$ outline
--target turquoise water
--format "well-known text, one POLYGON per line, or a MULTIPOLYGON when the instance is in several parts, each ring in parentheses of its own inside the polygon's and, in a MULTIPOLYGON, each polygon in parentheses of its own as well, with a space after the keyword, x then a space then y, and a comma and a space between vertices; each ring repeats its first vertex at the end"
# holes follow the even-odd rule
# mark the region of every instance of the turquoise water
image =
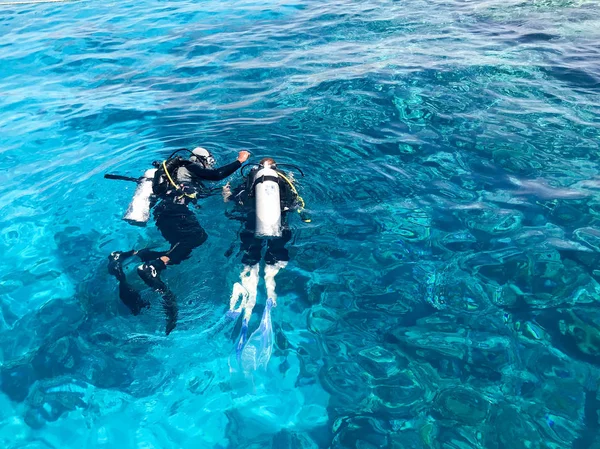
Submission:
MULTIPOLYGON (((580 0, 400 1, 130 1, 0 5, 0 446, 9 449, 131 448, 148 449, 235 448, 461 448, 599 448, 600 282, 600 152, 600 2, 580 0), (153 307, 136 318, 119 302, 116 282, 105 270, 110 251, 164 243, 154 225, 138 229, 121 220, 136 185, 102 179, 108 171, 136 177, 175 148, 200 145, 212 150, 221 164, 232 161, 240 149, 302 166, 307 176, 296 180, 313 220, 309 225, 292 216, 291 263, 277 276, 278 306, 272 310, 274 349, 267 369, 242 378, 231 376, 228 363, 239 329, 222 319, 242 266, 236 246, 239 224, 228 219, 219 195, 205 200, 197 213, 210 238, 185 264, 167 269, 164 278, 180 300, 180 324, 170 336, 164 336, 164 319, 157 294, 143 290, 153 307)), ((262 282, 250 331, 258 326, 266 299, 262 282)), ((130 279, 142 289, 131 264, 130 279)))

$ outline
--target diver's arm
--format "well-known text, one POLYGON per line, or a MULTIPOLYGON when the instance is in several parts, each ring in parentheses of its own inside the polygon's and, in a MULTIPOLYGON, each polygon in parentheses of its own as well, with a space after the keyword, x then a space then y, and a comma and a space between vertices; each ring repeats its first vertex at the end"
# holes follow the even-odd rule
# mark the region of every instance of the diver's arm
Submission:
POLYGON ((195 176, 205 180, 214 181, 219 181, 233 174, 249 157, 249 152, 245 151, 240 151, 237 160, 225 166, 214 169, 206 169, 201 165, 196 163, 192 163, 186 166, 187 170, 195 176))
POLYGON ((237 160, 222 167, 215 169, 206 169, 201 165, 196 163, 192 163, 187 166, 186 169, 195 176, 204 180, 215 181, 219 181, 229 176, 234 173, 237 169, 241 167, 241 163, 237 160))

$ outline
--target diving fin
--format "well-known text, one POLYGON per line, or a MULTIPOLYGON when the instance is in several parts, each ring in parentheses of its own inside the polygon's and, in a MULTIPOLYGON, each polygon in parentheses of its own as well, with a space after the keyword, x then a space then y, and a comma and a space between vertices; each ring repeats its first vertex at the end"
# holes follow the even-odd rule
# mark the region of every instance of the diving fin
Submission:
POLYGON ((244 371, 254 371, 260 368, 266 368, 271 356, 273 348, 273 333, 271 315, 271 310, 273 306, 273 302, 272 298, 268 298, 259 327, 251 335, 242 351, 241 360, 244 371))
POLYGON ((248 325, 248 321, 245 319, 242 320, 241 328, 238 340, 229 358, 229 363, 230 373, 238 371, 241 364, 241 356, 244 346, 247 341, 248 325))

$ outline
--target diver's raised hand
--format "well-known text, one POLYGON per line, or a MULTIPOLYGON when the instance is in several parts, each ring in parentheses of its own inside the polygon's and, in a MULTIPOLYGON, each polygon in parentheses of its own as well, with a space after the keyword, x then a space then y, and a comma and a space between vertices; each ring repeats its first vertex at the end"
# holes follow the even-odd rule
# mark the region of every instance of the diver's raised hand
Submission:
POLYGON ((243 150, 238 153, 238 157, 237 160, 241 163, 245 163, 243 162, 247 161, 250 156, 250 152, 243 150))

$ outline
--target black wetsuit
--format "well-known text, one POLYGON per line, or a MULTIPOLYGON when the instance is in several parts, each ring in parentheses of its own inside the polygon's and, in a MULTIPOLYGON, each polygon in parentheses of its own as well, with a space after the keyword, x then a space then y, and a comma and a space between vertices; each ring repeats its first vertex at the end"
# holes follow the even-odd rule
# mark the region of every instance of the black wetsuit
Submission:
POLYGON ((207 238, 207 234, 198 221, 195 214, 188 208, 189 204, 195 204, 198 199, 206 196, 207 190, 202 184, 202 180, 213 181, 220 181, 234 173, 242 164, 238 161, 216 169, 206 169, 202 165, 182 159, 178 159, 168 165, 169 174, 181 189, 174 188, 161 170, 157 171, 154 182, 153 191, 160 201, 154 209, 155 224, 163 236, 171 245, 170 249, 164 252, 145 250, 139 251, 138 255, 143 261, 148 262, 164 256, 169 257, 169 265, 176 265, 189 257, 193 249, 203 244, 207 238), (180 168, 185 168, 191 176, 187 179, 178 178, 177 174, 180 168))
POLYGON ((135 254, 145 263, 138 268, 138 273, 144 282, 163 296, 163 307, 167 317, 166 333, 169 334, 176 326, 178 311, 176 298, 160 278, 160 272, 167 267, 160 258, 166 255, 169 259, 169 265, 179 264, 191 255, 192 250, 203 244, 207 238, 207 234, 198 221, 195 215, 189 208, 189 204, 196 204, 199 199, 208 195, 209 191, 201 181, 219 181, 229 176, 241 167, 241 162, 237 161, 216 169, 206 169, 203 165, 179 158, 173 158, 166 162, 168 177, 161 164, 157 171, 153 182, 154 204, 158 203, 153 210, 157 227, 171 246, 168 251, 154 251, 146 248, 139 251, 115 252, 109 256, 109 273, 115 275, 119 281, 119 295, 124 304, 136 315, 149 304, 141 299, 140 294, 127 283, 126 277, 121 265, 123 260, 135 254))
POLYGON ((278 181, 280 193, 281 211, 282 236, 278 238, 262 239, 255 237, 256 217, 253 187, 252 183, 257 169, 253 169, 249 175, 246 182, 232 191, 231 201, 235 202, 236 206, 233 213, 229 217, 240 221, 244 224, 240 234, 240 249, 243 253, 242 260, 243 265, 254 265, 260 262, 263 245, 266 241, 265 263, 271 265, 281 262, 289 262, 289 253, 285 245, 291 240, 292 234, 287 222, 288 213, 298 208, 298 198, 286 181, 280 177, 278 181))

